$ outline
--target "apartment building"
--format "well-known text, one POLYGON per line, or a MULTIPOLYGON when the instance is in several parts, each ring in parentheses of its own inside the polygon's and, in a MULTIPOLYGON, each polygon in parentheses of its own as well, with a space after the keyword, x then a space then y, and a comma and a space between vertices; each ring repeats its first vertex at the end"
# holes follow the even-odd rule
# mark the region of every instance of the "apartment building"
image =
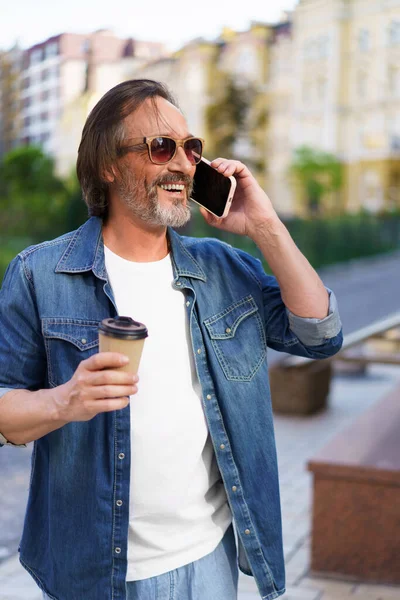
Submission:
POLYGON ((400 0, 300 0, 293 15, 290 33, 285 42, 280 35, 275 38, 275 47, 271 50, 272 72, 269 89, 272 108, 270 115, 271 143, 269 147, 269 154, 276 168, 270 169, 270 186, 281 202, 283 197, 285 210, 296 213, 304 212, 304 199, 293 187, 287 172, 294 148, 305 145, 335 154, 345 165, 345 188, 342 195, 331 198, 330 202, 339 202, 343 210, 357 211, 362 207, 374 211, 400 205, 399 189, 400 179, 400 0))
POLYGON ((52 139, 46 150, 54 156, 58 173, 63 176, 67 176, 75 168, 77 153, 83 127, 89 112, 104 93, 117 84, 132 77, 138 67, 167 55, 162 43, 138 41, 131 39, 120 39, 107 30, 100 30, 89 35, 63 34, 62 59, 60 70, 60 92, 61 100, 58 110, 58 117, 51 125, 52 139))
POLYGON ((0 156, 4 153, 9 151, 18 146, 21 126, 20 111, 20 76, 22 64, 22 51, 17 45, 8 51, 0 51, 0 156))
POLYGON ((267 86, 269 81, 270 59, 269 55, 272 32, 272 27, 264 23, 253 22, 247 30, 236 32, 226 29, 222 32, 214 77, 214 92, 217 98, 221 90, 218 85, 221 73, 226 73, 230 75, 238 92, 245 91, 245 98, 248 104, 243 123, 238 125, 233 146, 234 156, 246 162, 250 166, 262 185, 265 185, 265 179, 267 174, 266 143, 268 132, 268 122, 267 118, 268 104, 267 86))
MULTIPOLYGON (((254 22, 248 30, 240 32, 225 28, 215 41, 207 41, 201 38, 191 41, 169 58, 151 62, 135 70, 134 77, 149 77, 165 82, 173 91, 192 131, 206 140, 205 155, 211 159, 216 133, 207 121, 206 114, 208 106, 216 102, 225 94, 226 75, 230 75, 238 87, 252 87, 259 103, 265 105, 265 87, 268 75, 268 38, 271 27, 254 22)), ((251 131, 254 112, 259 113, 259 107, 255 104, 249 112, 249 122, 244 135, 238 135, 235 142, 234 151, 237 156, 250 156, 252 152, 251 143, 251 135, 262 134, 258 145, 260 149, 265 138, 265 131, 258 126, 257 131, 251 131)))
MULTIPOLYGON (((325 199, 327 211, 334 204, 344 210, 357 211, 361 206, 372 211, 400 205, 400 0, 299 0, 295 9, 276 24, 254 23, 245 31, 224 30, 214 41, 194 40, 170 56, 159 43, 122 40, 105 30, 83 35, 64 33, 24 51, 21 65, 20 119, 0 110, 3 147, 23 143, 38 143, 55 157, 58 171, 65 176, 73 168, 83 125, 91 108, 106 91, 121 81, 135 77, 148 77, 166 82, 175 94, 188 121, 190 130, 206 139, 205 155, 211 158, 220 131, 212 126, 207 118, 208 107, 221 101, 227 76, 231 77, 239 88, 252 90, 252 104, 247 112, 245 125, 237 129, 232 154, 249 162, 281 215, 304 214, 307 210, 307 200, 290 175, 290 166, 295 149, 305 145, 336 155, 345 164, 345 187, 343 191, 325 199), (4 132, 12 123, 19 131, 6 138, 4 132)), ((9 90, 4 96, 9 106, 16 106, 15 98, 9 90)))
MULTIPOLYGON (((68 137, 72 134, 67 129, 67 138, 64 145, 61 137, 63 121, 73 105, 77 103, 82 105, 81 99, 90 92, 98 97, 118 82, 127 78, 127 74, 135 67, 165 55, 165 48, 161 43, 136 41, 132 39, 120 39, 108 30, 100 30, 93 33, 85 34, 62 33, 33 46, 22 52, 16 49, 0 53, 0 72, 1 94, 0 117, 0 152, 4 152, 17 145, 30 144, 40 145, 45 151, 54 157, 61 173, 65 174, 76 158, 76 138, 73 139, 74 148, 73 156, 64 149, 69 147, 68 137)), ((79 122, 80 132, 88 110, 79 122)), ((86 102, 86 108, 90 111, 90 103, 86 102)))
POLYGON ((272 35, 270 41, 269 57, 270 61, 267 94, 268 123, 266 141, 266 159, 267 171, 266 190, 274 204, 282 216, 291 216, 295 210, 293 196, 293 183, 290 177, 289 170, 293 149, 292 132, 295 122, 293 110, 295 67, 293 52, 293 30, 291 21, 288 14, 285 19, 272 27, 272 35))

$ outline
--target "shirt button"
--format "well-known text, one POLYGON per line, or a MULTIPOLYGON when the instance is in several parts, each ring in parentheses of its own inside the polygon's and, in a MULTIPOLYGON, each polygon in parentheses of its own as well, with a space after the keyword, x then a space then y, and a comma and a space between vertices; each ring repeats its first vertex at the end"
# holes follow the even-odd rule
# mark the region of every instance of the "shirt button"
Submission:
POLYGON ((176 282, 177 287, 178 286, 181 286, 182 285, 181 282, 177 281, 179 282, 176 282))
POLYGON ((220 449, 223 449, 221 450, 225 449, 225 445, 223 444, 221 444, 220 447, 220 449))
POLYGON ((123 503, 122 500, 118 500, 117 499, 116 504, 118 507, 122 506, 123 503))
POLYGON ((209 394, 206 396, 207 400, 211 400, 212 398, 213 397, 209 394))
POLYGON ((125 454, 124 453, 120 453, 118 456, 119 459, 122 460, 125 458, 125 454))
POLYGON ((86 344, 87 343, 87 339, 86 338, 82 338, 81 341, 82 344, 86 344))
POLYGON ((200 347, 197 351, 198 354, 201 354, 201 349, 200 347))
POLYGON ((115 549, 115 553, 118 554, 122 553, 121 552, 121 548, 117 547, 115 549))
POLYGON ((235 486, 232 486, 232 491, 235 492, 237 491, 237 486, 233 485, 235 486))
POLYGON ((250 533, 250 530, 248 529, 246 529, 244 533, 247 535, 251 534, 250 533))
POLYGON ((229 328, 225 328, 227 329, 225 330, 227 334, 231 333, 231 328, 227 327, 229 328))
POLYGON ((191 306, 190 305, 190 301, 187 301, 186 304, 187 307, 191 306))

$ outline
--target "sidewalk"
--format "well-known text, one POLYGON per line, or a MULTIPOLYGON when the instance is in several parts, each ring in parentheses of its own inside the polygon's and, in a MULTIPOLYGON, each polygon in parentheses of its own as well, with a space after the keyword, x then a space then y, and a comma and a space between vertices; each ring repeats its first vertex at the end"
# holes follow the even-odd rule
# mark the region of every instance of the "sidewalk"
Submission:
MULTIPOLYGON (((400 368, 388 366, 371 366, 365 378, 335 376, 328 411, 312 417, 295 417, 275 416, 275 423, 280 473, 285 557, 286 562, 287 590, 283 600, 400 600, 400 587, 369 585, 311 577, 309 571, 311 484, 311 476, 306 470, 306 463, 328 440, 366 410, 376 401, 396 385, 400 383, 400 368)), ((13 557, 0 564, 0 600, 41 600, 41 594, 31 578, 20 565, 17 557, 13 557)), ((239 600, 260 600, 253 578, 241 574, 239 584, 239 600)))

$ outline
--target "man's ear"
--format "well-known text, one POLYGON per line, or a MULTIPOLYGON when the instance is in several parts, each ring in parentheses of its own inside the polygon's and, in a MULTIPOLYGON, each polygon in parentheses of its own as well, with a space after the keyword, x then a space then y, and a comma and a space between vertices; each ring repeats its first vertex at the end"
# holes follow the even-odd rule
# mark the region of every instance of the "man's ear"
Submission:
POLYGON ((116 177, 116 170, 114 166, 113 165, 108 169, 107 169, 103 172, 103 176, 104 180, 108 183, 112 183, 115 181, 116 177))

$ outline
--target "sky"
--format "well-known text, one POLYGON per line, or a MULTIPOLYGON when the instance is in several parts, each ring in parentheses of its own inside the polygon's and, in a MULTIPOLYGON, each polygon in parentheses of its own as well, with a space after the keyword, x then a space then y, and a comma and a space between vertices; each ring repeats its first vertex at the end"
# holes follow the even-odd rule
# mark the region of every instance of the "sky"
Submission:
POLYGON ((163 42, 170 51, 176 50, 192 39, 200 37, 211 40, 217 38, 224 26, 240 31, 247 30, 252 20, 271 23, 276 22, 284 11, 293 9, 299 0, 113 0, 68 0, 61 2, 54 0, 0 0, 0 49, 7 50, 17 42, 23 49, 63 32, 86 33, 100 29, 110 29, 117 35, 123 37, 131 37, 141 40, 163 42))

